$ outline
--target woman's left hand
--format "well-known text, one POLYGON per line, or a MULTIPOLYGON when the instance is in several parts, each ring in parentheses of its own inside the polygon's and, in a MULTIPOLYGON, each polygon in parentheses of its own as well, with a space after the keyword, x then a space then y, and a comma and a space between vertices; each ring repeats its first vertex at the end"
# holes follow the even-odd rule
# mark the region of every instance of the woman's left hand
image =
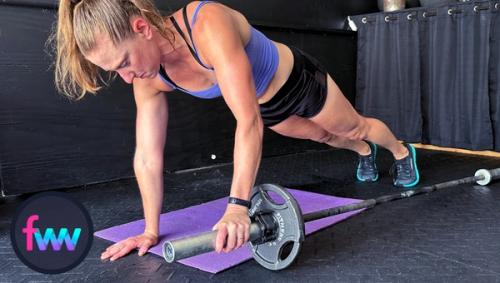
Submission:
POLYGON ((248 215, 248 209, 242 206, 233 204, 228 204, 225 214, 213 228, 213 230, 218 230, 215 245, 215 251, 219 253, 222 251, 229 252, 240 247, 249 240, 249 230, 251 221, 248 215))

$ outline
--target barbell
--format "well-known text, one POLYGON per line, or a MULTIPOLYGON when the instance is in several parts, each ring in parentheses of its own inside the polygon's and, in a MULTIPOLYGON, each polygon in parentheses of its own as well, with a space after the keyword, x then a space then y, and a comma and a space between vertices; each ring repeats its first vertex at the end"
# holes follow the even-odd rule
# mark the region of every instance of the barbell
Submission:
MULTIPOLYGON (((360 202, 319 211, 303 215, 297 202, 285 188, 274 184, 264 184, 253 187, 249 212, 251 220, 249 242, 254 259, 265 268, 272 270, 280 270, 288 267, 295 260, 299 253, 305 237, 304 223, 323 218, 361 209, 371 208, 379 204, 410 197, 424 193, 428 193, 436 190, 475 182, 480 185, 485 186, 500 176, 500 168, 490 170, 484 169, 477 170, 474 176, 422 187, 393 194, 385 195, 376 198, 364 200, 360 202), (275 199, 277 195, 280 200, 275 199), (275 197, 270 196, 271 192, 275 197)), ((166 242, 163 246, 163 254, 166 261, 170 263, 178 260, 213 251, 217 230, 166 242)))

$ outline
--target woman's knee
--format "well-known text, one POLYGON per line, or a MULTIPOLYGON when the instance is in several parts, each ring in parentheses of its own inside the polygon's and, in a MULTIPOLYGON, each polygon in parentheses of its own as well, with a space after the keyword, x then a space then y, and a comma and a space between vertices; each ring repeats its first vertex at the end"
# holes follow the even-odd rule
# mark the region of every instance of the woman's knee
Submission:
POLYGON ((336 137, 336 136, 331 133, 324 131, 325 132, 321 132, 320 135, 316 136, 311 138, 311 140, 321 143, 323 143, 328 144, 333 142, 336 137))
POLYGON ((369 132, 371 127, 371 123, 370 122, 367 118, 363 117, 360 116, 359 121, 350 129, 341 133, 340 135, 351 140, 366 140, 368 137, 369 132))

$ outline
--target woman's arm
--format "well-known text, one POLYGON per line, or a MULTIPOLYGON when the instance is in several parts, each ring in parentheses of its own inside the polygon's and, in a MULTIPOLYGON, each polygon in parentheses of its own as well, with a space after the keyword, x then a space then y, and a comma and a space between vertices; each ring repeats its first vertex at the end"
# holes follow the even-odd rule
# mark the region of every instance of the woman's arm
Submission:
POLYGON ((163 175, 164 163, 163 159, 168 117, 168 107, 167 100, 164 93, 153 89, 142 87, 138 84, 134 84, 134 96, 137 108, 136 125, 136 147, 133 164, 141 195, 146 225, 144 231, 157 237, 159 233, 159 218, 162 204, 164 179, 163 175))
MULTIPOLYGON (((239 198, 248 200, 254 184, 260 161, 262 148, 263 124, 260 114, 250 63, 247 56, 237 21, 231 12, 225 7, 219 4, 206 5, 200 13, 193 31, 198 49, 210 65, 214 68, 216 77, 226 103, 232 112, 237 122, 235 134, 234 157, 234 169, 230 195, 239 198)), ((226 233, 220 226, 216 244, 216 250, 221 251, 227 233, 228 234, 225 252, 235 247, 240 247, 248 238, 248 229, 249 221, 239 225, 236 217, 228 217, 226 233), (244 239, 240 239, 241 233, 244 235, 244 239)), ((247 209, 241 206, 229 204, 226 211, 227 215, 231 214, 248 213, 247 209)))
POLYGON ((136 126, 136 148, 133 165, 140 190, 146 223, 144 233, 139 235, 133 236, 118 242, 107 248, 101 255, 102 260, 109 259, 113 261, 127 254, 134 249, 139 249, 139 255, 141 256, 145 254, 149 248, 157 244, 159 233, 159 216, 161 211, 163 196, 163 152, 165 143, 168 114, 167 100, 163 92, 147 86, 150 83, 134 81, 134 95, 137 109, 136 126))

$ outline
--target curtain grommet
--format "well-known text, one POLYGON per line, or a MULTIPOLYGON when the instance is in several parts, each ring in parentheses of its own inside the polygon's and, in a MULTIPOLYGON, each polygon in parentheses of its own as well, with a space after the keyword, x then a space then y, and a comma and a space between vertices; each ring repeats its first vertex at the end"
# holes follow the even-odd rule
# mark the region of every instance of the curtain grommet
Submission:
POLYGON ((451 16, 451 15, 458 14, 462 13, 463 11, 459 9, 455 9, 452 8, 448 9, 447 13, 451 16))
POLYGON ((388 23, 392 21, 397 21, 398 19, 398 17, 393 15, 391 16, 392 15, 388 15, 384 17, 384 21, 388 23))
POLYGON ((413 20, 413 15, 412 14, 408 14, 407 17, 407 18, 409 21, 413 20))
POLYGON ((433 10, 429 10, 431 11, 426 11, 422 13, 423 18, 428 18, 432 17, 437 16, 437 11, 433 10))
POLYGON ((489 10, 489 6, 487 6, 475 5, 473 11, 474 9, 474 12, 478 13, 482 10, 489 10))
POLYGON ((361 20, 362 23, 365 24, 367 23, 367 18, 365 17, 364 16, 361 20))

